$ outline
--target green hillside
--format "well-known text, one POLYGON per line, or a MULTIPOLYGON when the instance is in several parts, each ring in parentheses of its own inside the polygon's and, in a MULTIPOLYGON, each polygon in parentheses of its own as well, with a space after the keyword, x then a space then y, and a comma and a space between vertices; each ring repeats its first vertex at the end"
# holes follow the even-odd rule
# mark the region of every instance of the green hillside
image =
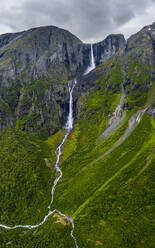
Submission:
MULTIPOLYGON (((126 46, 97 67, 87 75, 77 75, 77 84, 74 89, 73 100, 74 127, 62 148, 62 155, 60 161, 60 165, 63 175, 56 187, 54 195, 54 200, 50 207, 50 211, 57 209, 67 216, 73 218, 75 227, 74 232, 79 248, 155 248, 155 242, 154 221, 155 217, 154 186, 155 146, 155 120, 154 116, 155 102, 155 79, 154 72, 155 68, 154 51, 147 32, 142 31, 129 39, 126 46)), ((55 178, 59 176, 54 166, 56 162, 55 150, 62 141, 66 131, 62 127, 65 120, 68 106, 68 88, 67 81, 72 82, 72 75, 58 70, 58 77, 51 79, 43 78, 26 82, 20 86, 23 90, 18 97, 18 82, 13 92, 8 93, 7 88, 1 87, 3 96, 0 100, 1 118, 1 123, 7 120, 9 124, 0 131, 0 224, 11 227, 15 225, 33 225, 41 223, 48 211, 48 206, 51 200, 51 191, 55 178), (14 109, 14 113, 10 106, 14 109)), ((54 213, 41 225, 33 229, 19 228, 8 230, 0 227, 0 248, 75 248, 75 243, 70 235, 72 228, 71 223, 58 213, 54 213)))

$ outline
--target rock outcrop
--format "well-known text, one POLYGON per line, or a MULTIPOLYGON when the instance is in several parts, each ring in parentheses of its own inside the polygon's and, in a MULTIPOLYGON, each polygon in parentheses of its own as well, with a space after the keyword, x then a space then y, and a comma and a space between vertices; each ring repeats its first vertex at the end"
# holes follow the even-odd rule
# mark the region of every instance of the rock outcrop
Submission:
POLYGON ((119 34, 121 35, 117 34, 119 35, 110 35, 104 40, 100 42, 93 45, 94 54, 96 66, 100 64, 109 58, 114 54, 120 50, 120 49, 125 47, 126 42, 123 35, 119 34))
MULTIPOLYGON (((74 92, 74 114, 77 114, 78 100, 82 94, 86 94, 94 86, 94 82, 103 74, 103 70, 107 70, 104 66, 99 69, 91 72, 84 77, 83 74, 90 65, 91 57, 91 44, 85 44, 75 36, 68 31, 52 26, 42 27, 32 29, 18 33, 0 35, 0 126, 0 130, 9 125, 16 125, 23 130, 38 133, 42 133, 44 137, 55 132, 64 125, 68 112, 69 101, 68 82, 77 76, 78 84, 74 92)), ((93 53, 96 66, 102 64, 113 55, 117 53, 121 62, 123 50, 126 58, 124 66, 127 75, 124 83, 125 93, 129 96, 125 106, 131 108, 136 105, 141 106, 145 100, 146 93, 151 86, 155 78, 155 72, 154 68, 155 62, 155 23, 143 28, 142 30, 128 39, 127 44, 122 34, 114 35, 110 35, 104 40, 98 43, 93 44, 93 53), (141 98, 138 96, 143 93, 141 98)))
MULTIPOLYGON (((40 131, 46 135, 53 133, 65 123, 68 110, 68 101, 69 97, 68 90, 68 81, 76 76, 82 75, 90 63, 91 55, 91 48, 90 44, 85 44, 75 36, 68 31, 52 26, 45 27, 40 27, 17 33, 0 35, 0 88, 1 92, 0 97, 0 129, 3 129, 7 125, 17 125, 23 130, 39 133, 40 131)), ((93 45, 95 61, 96 65, 100 64, 124 46, 125 42, 123 35, 110 35, 103 41, 93 45)), ((80 94, 76 92, 76 100, 80 94)), ((78 90, 82 90, 81 85, 78 90)), ((92 86, 89 83, 88 88, 92 86)))

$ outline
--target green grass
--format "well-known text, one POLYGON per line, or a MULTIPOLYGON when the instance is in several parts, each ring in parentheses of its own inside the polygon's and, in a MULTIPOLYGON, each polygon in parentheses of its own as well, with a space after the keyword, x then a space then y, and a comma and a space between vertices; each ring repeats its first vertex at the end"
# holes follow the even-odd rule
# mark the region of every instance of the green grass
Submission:
POLYGON ((22 43, 23 40, 21 39, 19 40, 18 40, 15 42, 14 42, 7 47, 2 50, 1 49, 1 53, 4 53, 5 51, 13 49, 21 43, 22 43))
POLYGON ((151 80, 151 76, 152 66, 148 65, 149 64, 144 63, 139 59, 138 59, 128 56, 127 59, 127 77, 130 82, 130 85, 128 85, 128 91, 126 99, 127 105, 128 103, 128 108, 130 109, 136 106, 139 107, 140 107, 144 106, 147 101, 148 97, 148 92, 150 92, 148 85, 151 80))
POLYGON ((77 125, 75 125, 74 130, 70 135, 69 140, 68 138, 65 144, 64 144, 62 156, 61 161, 61 163, 71 156, 75 151, 76 153, 78 140, 79 130, 79 126, 77 125))
POLYGON ((46 224, 43 225, 38 228, 30 230, 24 229, 9 230, 9 231, 2 229, 0 229, 0 248, 15 248, 13 247, 20 248, 30 248, 56 247, 63 248, 65 247, 70 248, 74 248, 75 246, 73 240, 70 236, 71 226, 70 224, 64 225, 60 223, 56 223, 57 219, 52 216, 50 216, 47 221, 46 224))
POLYGON ((89 166, 89 159, 84 157, 80 157, 80 154, 74 154, 71 158, 67 160, 67 163, 62 164, 63 176, 63 182, 57 186, 55 201, 55 206, 59 209, 66 212, 68 214, 73 214, 80 205, 87 199, 107 180, 113 175, 122 167, 124 163, 128 163, 134 155, 136 151, 140 149, 143 145, 149 138, 153 131, 149 120, 145 117, 146 118, 145 122, 140 123, 141 128, 138 129, 138 127, 134 130, 132 135, 128 137, 126 141, 117 148, 111 153, 104 158, 95 163, 95 157, 92 165, 93 158, 91 156, 91 162, 89 166), (138 132, 139 139, 138 142, 136 141, 138 132))
POLYGON ((47 211, 47 207, 50 201, 50 192, 53 181, 55 177, 55 171, 53 167, 48 167, 45 162, 45 158, 51 160, 51 150, 50 146, 46 143, 39 140, 38 138, 32 137, 16 129, 8 128, 3 131, 1 135, 0 146, 0 162, 1 160, 0 168, 1 172, 0 177, 1 184, 0 185, 0 198, 3 199, 0 203, 0 223, 11 225, 18 224, 33 224, 39 222, 43 217, 47 211))
POLYGON ((123 247, 149 247, 153 248, 155 243, 153 230, 154 208, 153 194, 154 184, 154 174, 155 156, 153 148, 155 144, 154 139, 155 138, 154 133, 147 143, 146 141, 142 148, 138 151, 130 162, 126 164, 112 177, 103 184, 94 194, 79 210, 75 216, 76 234, 79 242, 79 246, 84 247, 98 247, 96 241, 100 241, 100 247, 123 247))
MULTIPOLYGON (((146 155, 151 154, 152 156, 151 152, 153 151, 154 139, 155 136, 153 135, 150 140, 145 144, 144 142, 143 148, 139 150, 133 158, 126 164, 116 173, 109 179, 97 190, 93 196, 92 196, 82 205, 80 207, 74 215, 76 217, 77 214, 91 201, 95 198, 96 194, 100 193, 107 185, 111 183, 111 181, 118 177, 121 173, 131 165, 134 163, 135 165, 136 163, 137 159, 142 160, 142 157, 145 158, 141 164, 141 166, 146 164, 146 155), (144 154, 145 152, 145 156, 144 154)), ((125 151, 121 154, 121 157, 124 156, 122 157, 126 156, 127 152, 125 151)), ((132 172, 134 176, 135 174, 135 169, 132 168, 132 172)), ((136 170, 137 168, 139 166, 136 166, 136 170)))
POLYGON ((6 117, 11 116, 11 111, 7 103, 5 102, 1 99, 0 100, 0 110, 1 114, 0 119, 1 123, 4 121, 5 124, 6 117))
POLYGON ((49 147, 51 152, 50 159, 50 160, 53 166, 55 164, 56 160, 55 151, 56 147, 60 144, 63 138, 64 134, 65 133, 61 130, 60 130, 55 134, 53 135, 48 137, 48 138, 45 142, 49 147))
POLYGON ((99 247, 114 247, 153 247, 154 243, 153 236, 153 224, 150 218, 153 218, 153 200, 152 196, 153 184, 153 166, 155 163, 154 157, 155 135, 155 123, 153 118, 145 115, 140 123, 127 139, 127 140, 106 157, 89 165, 88 161, 83 156, 79 162, 80 154, 76 155, 76 152, 61 165, 63 172, 63 182, 59 184, 56 193, 55 207, 75 218, 75 232, 80 247, 99 247), (149 173, 146 180, 145 173, 149 173), (86 169, 84 169, 86 164, 86 169), (151 205, 149 206, 149 201, 151 205))
MULTIPOLYGON (((125 118, 118 129, 109 137, 105 139, 101 136, 106 127, 108 120, 118 104, 121 96, 123 77, 120 53, 114 56, 95 69, 95 73, 99 75, 92 88, 87 93, 83 93, 77 103, 78 109, 76 123, 64 146, 60 165, 63 172, 63 177, 57 185, 51 209, 57 208, 62 212, 74 218, 75 226, 75 234, 80 248, 93 248, 97 247, 114 248, 153 248, 155 243, 153 239, 153 226, 154 210, 153 189, 154 185, 153 172, 155 161, 154 149, 155 145, 155 120, 146 113, 141 121, 125 141, 106 156, 101 157, 104 153, 114 146, 123 135, 127 127, 129 119, 136 110, 148 105, 154 92, 154 83, 150 89, 149 84, 152 67, 138 61, 131 56, 127 57, 127 77, 130 82, 127 93, 126 102, 127 109, 125 118)), ((55 68, 55 79, 47 81, 43 79, 28 83, 23 85, 23 96, 17 104, 16 99, 12 100, 17 105, 18 111, 23 111, 14 129, 8 128, 0 136, 0 158, 1 162, 0 189, 0 213, 0 223, 11 225, 16 224, 35 224, 41 221, 43 217, 48 211, 47 207, 50 201, 52 183, 56 176, 54 165, 56 160, 55 149, 61 142, 64 134, 55 116, 60 109, 60 105, 55 105, 51 98, 48 108, 44 108, 43 97, 52 89, 58 101, 62 100, 56 93, 60 91, 67 92, 66 78, 66 72, 60 73, 59 68, 55 68), (46 125, 41 129, 36 125, 39 115, 30 111, 33 104, 37 110, 42 110, 46 120, 46 125), (34 130, 42 139, 19 130, 34 130), (61 77, 65 80, 60 84, 61 77), (50 137, 50 133, 56 133, 50 137)), ((71 225, 58 223, 56 217, 50 216, 46 223, 37 229, 32 230, 20 229, 8 231, 0 228, 0 247, 23 247, 27 248, 32 247, 74 248, 75 246, 70 235, 71 225)), ((15 95, 16 89, 12 88, 8 95, 6 89, 2 89, 3 96, 8 96, 6 100, 15 95)))
POLYGON ((11 57, 8 58, 4 60, 0 61, 0 66, 4 65, 4 64, 9 62, 11 59, 11 57))
MULTIPOLYGON (((53 134, 57 132, 60 127, 58 111, 62 111, 61 108, 62 97, 58 94, 63 91, 67 92, 67 85, 65 79, 58 83, 56 79, 50 79, 42 78, 35 81, 31 81, 26 83, 22 88, 22 91, 19 95, 21 96, 17 98, 17 101, 14 100, 15 109, 15 115, 17 112, 19 117, 18 122, 18 128, 33 134, 37 134, 41 139, 46 140, 48 136, 53 134)), ((4 95, 6 99, 5 95, 9 93, 7 91, 4 95)), ((12 94, 7 97, 12 98, 12 94)), ((17 94, 13 94, 14 99, 17 94)), ((13 91, 12 87, 10 90, 13 91)))
MULTIPOLYGON (((153 119, 146 114, 137 127, 123 144, 106 157, 97 162, 92 165, 88 166, 86 170, 80 171, 81 175, 73 174, 77 169, 78 161, 75 163, 77 159, 76 153, 78 153, 77 133, 79 133, 80 127, 76 126, 74 131, 64 149, 70 146, 72 139, 77 147, 74 151, 70 148, 66 159, 62 159, 63 181, 59 183, 55 197, 54 205, 62 211, 66 212, 70 215, 74 216, 75 226, 75 233, 79 247, 105 247, 109 248, 114 247, 149 247, 153 248, 154 243, 152 234, 153 204, 152 200, 153 180, 153 173, 154 155, 153 151, 155 134, 155 124, 153 119), (72 171, 65 166, 71 162, 72 171)), ((70 248, 74 247, 73 241, 70 237, 70 225, 63 225, 60 223, 55 223, 56 219, 51 216, 43 226, 33 230, 20 230, 10 231, 0 230, 0 235, 1 247, 30 247, 48 247, 59 247, 70 248)), ((55 147, 59 143, 58 141, 63 134, 59 132, 45 142, 49 148, 48 153, 45 157, 51 157, 51 151, 54 151, 55 147)), ((87 164, 87 160, 81 157, 82 167, 87 164)))

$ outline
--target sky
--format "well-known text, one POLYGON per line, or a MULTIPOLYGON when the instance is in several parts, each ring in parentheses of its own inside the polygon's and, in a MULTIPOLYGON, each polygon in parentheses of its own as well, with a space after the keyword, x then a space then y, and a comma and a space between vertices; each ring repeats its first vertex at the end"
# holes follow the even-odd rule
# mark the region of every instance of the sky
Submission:
POLYGON ((108 35, 114 33, 120 33, 124 34, 126 38, 140 30, 143 27, 150 24, 155 21, 155 0, 1 0, 0 15, 0 34, 11 32, 17 32, 40 26, 52 25, 60 27, 68 30, 80 38, 82 41, 91 43, 103 40, 108 35))

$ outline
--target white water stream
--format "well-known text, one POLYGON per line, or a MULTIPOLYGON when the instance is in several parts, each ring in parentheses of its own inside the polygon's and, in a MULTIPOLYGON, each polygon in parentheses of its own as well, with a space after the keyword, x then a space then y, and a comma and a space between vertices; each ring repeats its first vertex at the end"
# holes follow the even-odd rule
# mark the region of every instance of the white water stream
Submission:
POLYGON ((49 216, 56 212, 67 220, 71 222, 72 228, 70 235, 72 237, 76 248, 79 248, 77 244, 77 241, 74 235, 73 236, 74 228, 74 222, 72 218, 67 216, 59 211, 60 210, 55 209, 51 211, 50 208, 50 207, 53 202, 54 193, 56 188, 56 186, 59 181, 62 177, 62 172, 59 166, 60 159, 62 154, 62 150, 63 146, 69 135, 73 127, 73 121, 74 123, 73 114, 73 91, 75 86, 77 82, 75 78, 73 84, 71 87, 68 83, 69 95, 69 113, 67 121, 65 128, 66 129, 66 133, 61 143, 57 148, 55 152, 56 156, 55 170, 59 173, 59 175, 55 180, 52 187, 51 194, 51 199, 50 203, 48 207, 49 210, 47 216, 46 214, 44 218, 39 224, 33 225, 16 225, 12 227, 1 224, 0 223, 0 227, 5 229, 12 230, 18 228, 22 228, 33 229, 38 227, 44 224, 47 220, 49 216))
POLYGON ((90 66, 89 66, 84 74, 85 75, 86 75, 91 71, 94 69, 95 69, 96 65, 95 67, 95 60, 93 50, 93 44, 91 44, 91 61, 90 66))

